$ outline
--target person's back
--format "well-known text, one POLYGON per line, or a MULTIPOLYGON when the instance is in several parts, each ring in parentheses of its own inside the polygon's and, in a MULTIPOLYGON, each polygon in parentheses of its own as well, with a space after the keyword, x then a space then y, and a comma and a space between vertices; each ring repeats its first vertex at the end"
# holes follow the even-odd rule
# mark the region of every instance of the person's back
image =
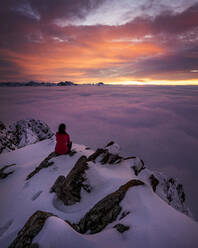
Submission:
POLYGON ((65 154, 69 152, 71 148, 71 143, 69 134, 67 134, 65 130, 66 128, 65 124, 60 124, 59 127, 59 129, 57 133, 56 134, 56 142, 55 153, 58 154, 65 154))

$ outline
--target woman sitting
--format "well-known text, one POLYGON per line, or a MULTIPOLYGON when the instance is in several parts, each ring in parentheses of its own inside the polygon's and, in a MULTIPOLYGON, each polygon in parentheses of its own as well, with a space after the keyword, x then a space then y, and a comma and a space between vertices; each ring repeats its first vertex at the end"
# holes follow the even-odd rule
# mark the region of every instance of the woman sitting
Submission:
POLYGON ((63 123, 59 125, 58 132, 56 134, 56 142, 55 153, 58 154, 66 154, 70 152, 72 146, 72 142, 70 141, 70 137, 68 133, 66 131, 66 125, 63 123))

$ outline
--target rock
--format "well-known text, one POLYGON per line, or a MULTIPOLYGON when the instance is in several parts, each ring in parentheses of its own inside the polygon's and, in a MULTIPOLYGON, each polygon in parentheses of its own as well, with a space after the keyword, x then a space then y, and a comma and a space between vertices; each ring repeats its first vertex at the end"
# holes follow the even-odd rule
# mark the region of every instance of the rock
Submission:
POLYGON ((174 208, 185 214, 189 216, 192 216, 191 211, 186 207, 185 202, 185 195, 184 191, 183 186, 182 184, 178 183, 177 179, 172 178, 162 174, 162 173, 155 172, 150 175, 149 179, 154 192, 165 201, 174 208))
POLYGON ((115 164, 121 161, 122 159, 122 157, 118 154, 120 149, 120 147, 114 142, 112 141, 108 143, 104 148, 100 148, 95 151, 97 152, 95 152, 88 157, 88 161, 93 161, 94 163, 96 159, 99 158, 99 162, 102 164, 115 164))
POLYGON ((101 231, 110 223, 111 223, 116 220, 122 209, 120 205, 118 204, 121 202, 129 188, 136 186, 143 185, 145 184, 142 181, 138 180, 132 180, 121 186, 118 190, 108 195, 100 201, 82 218, 78 224, 74 224, 78 226, 78 228, 74 227, 81 233, 85 233, 89 231, 90 235, 101 231))
POLYGON ((51 192, 55 192, 58 198, 62 201, 63 201, 64 205, 72 205, 78 202, 80 202, 81 198, 81 188, 83 188, 88 192, 92 191, 91 190, 91 186, 90 185, 85 183, 87 179, 86 176, 86 170, 89 169, 86 156, 81 156, 66 178, 63 176, 59 176, 54 184, 51 189, 51 192))
POLYGON ((135 157, 136 158, 132 157, 130 158, 134 158, 134 163, 136 164, 132 166, 132 170, 133 169, 136 176, 138 176, 141 171, 145 169, 144 163, 143 160, 140 159, 135 157))
POLYGON ((122 224, 118 223, 120 224, 117 224, 113 227, 116 228, 117 231, 121 233, 122 233, 130 229, 130 226, 126 226, 122 224))
POLYGON ((40 165, 36 167, 35 170, 30 173, 26 178, 26 180, 28 180, 40 171, 41 169, 46 168, 53 165, 54 163, 53 161, 49 162, 49 160, 50 160, 54 157, 60 156, 54 152, 51 153, 47 156, 49 157, 47 157, 39 164, 40 165))
POLYGON ((11 174, 15 172, 14 171, 10 171, 6 173, 5 171, 4 173, 5 170, 17 164, 10 164, 12 165, 7 165, 1 168, 0 171, 0 179, 4 179, 5 178, 11 174))
POLYGON ((6 129, 6 128, 3 122, 1 120, 0 122, 0 131, 6 129))
POLYGON ((159 181, 153 174, 149 177, 150 181, 150 182, 154 192, 156 191, 156 188, 159 183, 159 181))
POLYGON ((32 241, 37 234, 41 231, 44 225, 47 218, 51 216, 54 216, 54 214, 47 212, 40 211, 36 211, 28 220, 24 226, 18 233, 16 239, 12 242, 8 248, 27 248, 38 247, 38 243, 36 247, 35 245, 37 244, 32 244, 32 241))
POLYGON ((95 152, 88 157, 87 161, 95 161, 97 157, 101 155, 101 154, 105 152, 105 149, 98 148, 96 151, 97 152, 95 152))
POLYGON ((182 184, 178 184, 176 187, 178 193, 178 197, 179 197, 181 203, 184 203, 185 201, 185 194, 183 189, 183 185, 182 184))
POLYGON ((50 193, 54 192, 58 195, 59 195, 61 194, 61 190, 65 181, 65 177, 62 175, 60 176, 56 179, 56 180, 54 184, 51 188, 50 193))

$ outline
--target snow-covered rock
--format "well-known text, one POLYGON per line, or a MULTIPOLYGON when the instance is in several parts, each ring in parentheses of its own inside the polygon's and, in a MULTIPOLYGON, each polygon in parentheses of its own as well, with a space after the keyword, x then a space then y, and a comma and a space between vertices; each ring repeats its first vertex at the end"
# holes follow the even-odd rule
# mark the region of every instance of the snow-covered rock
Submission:
POLYGON ((53 136, 53 134, 47 124, 39 120, 29 119, 25 120, 21 120, 16 122, 12 124, 7 128, 6 127, 1 121, 0 124, 0 153, 4 151, 9 151, 26 146, 27 145, 35 143, 42 140, 47 139, 53 136))
POLYGON ((113 143, 96 151, 87 148, 83 145, 73 144, 73 148, 76 152, 73 156, 67 155, 53 156, 55 141, 47 139, 8 153, 1 153, 0 158, 0 168, 14 163, 15 172, 0 181, 0 247, 26 247, 55 248, 76 247, 89 248, 112 247, 118 248, 122 247, 129 248, 133 246, 140 248, 177 248, 198 248, 198 223, 183 213, 181 206, 185 201, 182 188, 175 180, 148 169, 140 158, 134 157, 123 158, 113 143), (65 205, 63 200, 58 197, 56 191, 50 192, 56 183, 56 190, 64 185, 64 190, 73 191, 79 179, 85 180, 91 187, 90 193, 83 187, 77 188, 78 200, 72 205, 65 205), (167 199, 168 195, 171 202, 178 205, 177 210, 167 199), (112 162, 112 156, 120 157, 112 162), (82 160, 83 166, 75 166, 82 160), (26 177, 35 171, 30 178, 26 177), (108 153, 108 159, 103 162, 108 153), (56 180, 61 177, 58 182, 56 180))

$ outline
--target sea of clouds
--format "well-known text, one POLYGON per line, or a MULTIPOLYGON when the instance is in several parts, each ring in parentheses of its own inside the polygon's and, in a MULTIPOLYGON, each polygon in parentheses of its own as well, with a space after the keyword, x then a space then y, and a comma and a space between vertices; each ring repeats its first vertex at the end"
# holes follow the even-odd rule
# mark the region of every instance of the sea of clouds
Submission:
POLYGON ((155 169, 177 178, 184 184, 184 188, 187 194, 187 201, 194 215, 198 218, 198 208, 197 193, 198 183, 197 179, 198 171, 198 86, 84 86, 76 86, 74 87, 10 87, 0 88, 0 120, 7 124, 17 120, 28 118, 40 119, 46 122, 51 128, 55 132, 61 122, 66 123, 68 132, 73 142, 87 145, 94 149, 98 147, 101 147, 111 140, 115 141, 121 146, 123 155, 132 155, 139 156, 149 168, 155 169))

